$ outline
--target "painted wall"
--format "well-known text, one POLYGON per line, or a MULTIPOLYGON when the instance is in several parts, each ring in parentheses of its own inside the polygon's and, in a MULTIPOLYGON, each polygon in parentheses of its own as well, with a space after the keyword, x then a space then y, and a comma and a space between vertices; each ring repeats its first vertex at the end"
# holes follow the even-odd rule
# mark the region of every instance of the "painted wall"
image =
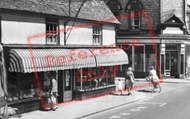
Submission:
MULTIPOLYGON (((73 21, 70 21, 65 30, 67 31, 66 36, 66 44, 69 45, 77 45, 75 46, 82 45, 92 45, 93 43, 92 39, 93 39, 92 23, 93 22, 77 21, 71 31, 70 30, 71 25, 72 27, 73 21), (84 25, 84 27, 79 27, 82 25, 84 25)), ((115 44, 115 27, 114 25, 104 24, 103 27, 103 34, 102 32, 103 44, 101 45, 106 45, 115 44)), ((64 43, 64 31, 61 30, 64 30, 64 22, 62 19, 60 22, 60 30, 61 28, 60 37, 60 44, 63 45, 64 43)))
MULTIPOLYGON (((2 43, 7 44, 27 44, 27 37, 30 36, 36 35, 41 33, 45 33, 45 19, 43 18, 32 16, 26 16, 19 14, 21 15, 6 13, 7 14, 2 13, 1 16, 2 22, 1 20, 2 30, 2 43)), ((43 37, 39 37, 31 41, 33 42, 30 43, 35 44, 45 44, 45 36, 43 37)))
POLYGON ((104 26, 103 24, 103 45, 109 46, 110 44, 111 46, 112 48, 114 44, 114 47, 116 43, 115 38, 115 27, 112 25, 105 24, 104 26))
POLYGON ((181 30, 179 29, 181 28, 175 27, 177 28, 173 27, 167 27, 164 31, 163 29, 163 34, 179 34, 183 35, 183 31, 181 30))
MULTIPOLYGON (((92 25, 84 26, 86 27, 78 27, 82 25, 87 25, 87 22, 78 21, 74 23, 74 27, 71 29, 70 29, 73 24, 73 21, 70 21, 67 26, 65 30, 66 32, 67 30, 66 37, 66 44, 69 45, 92 45, 92 25)), ((60 44, 64 45, 64 33, 62 30, 60 33, 60 44)), ((63 30, 64 28, 64 22, 62 19, 60 22, 60 29, 63 30)))
MULTIPOLYGON (((32 45, 33 44, 45 44, 46 39, 45 36, 46 25, 45 24, 45 18, 41 17, 29 16, 18 14, 10 14, 6 13, 1 15, 2 21, 1 20, 2 30, 2 43, 7 44, 28 44, 28 42, 27 37, 42 34, 44 34, 44 35, 41 36, 31 40, 32 45)), ((66 44, 69 45, 92 45, 93 34, 92 33, 92 25, 89 23, 93 23, 91 22, 79 20, 75 22, 74 27, 70 29, 73 24, 73 21, 70 21, 67 26, 65 30, 67 31, 66 36, 66 44), (84 25, 84 28, 79 26, 84 25)), ((115 28, 114 24, 106 24, 104 25, 103 26, 103 45, 106 45, 115 44, 115 28)), ((60 45, 64 45, 64 20, 60 20, 59 22, 60 26, 59 25, 60 31, 60 45)))

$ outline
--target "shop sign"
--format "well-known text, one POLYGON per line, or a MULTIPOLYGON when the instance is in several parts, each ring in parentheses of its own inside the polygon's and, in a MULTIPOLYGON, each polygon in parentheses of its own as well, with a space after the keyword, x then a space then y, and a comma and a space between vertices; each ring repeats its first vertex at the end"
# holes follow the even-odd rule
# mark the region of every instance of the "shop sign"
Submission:
POLYGON ((180 40, 162 40, 163 43, 184 43, 180 40))

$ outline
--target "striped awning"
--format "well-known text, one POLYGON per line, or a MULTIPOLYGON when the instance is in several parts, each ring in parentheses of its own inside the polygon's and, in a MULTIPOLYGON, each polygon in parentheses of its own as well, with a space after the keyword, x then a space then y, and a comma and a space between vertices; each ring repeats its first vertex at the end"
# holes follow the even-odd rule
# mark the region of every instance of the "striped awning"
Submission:
POLYGON ((95 59, 91 51, 87 49, 12 49, 10 50, 9 63, 9 71, 12 72, 19 72, 23 73, 32 72, 51 71, 69 69, 79 68, 88 67, 96 67, 96 64, 95 59))
POLYGON ((93 54, 95 55, 97 63, 97 66, 107 66, 120 65, 127 64, 129 63, 128 59, 128 55, 125 53, 123 49, 117 48, 101 48, 99 49, 90 49, 93 54))

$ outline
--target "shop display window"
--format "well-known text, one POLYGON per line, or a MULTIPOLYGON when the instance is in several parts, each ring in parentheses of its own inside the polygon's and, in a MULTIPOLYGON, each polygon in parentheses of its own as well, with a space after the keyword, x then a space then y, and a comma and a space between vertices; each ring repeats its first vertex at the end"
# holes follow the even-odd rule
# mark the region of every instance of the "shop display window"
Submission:
MULTIPOLYGON (((38 94, 37 82, 36 81, 34 75, 34 73, 24 73, 26 74, 20 73, 9 73, 9 75, 7 81, 7 85, 8 97, 7 99, 10 103, 10 101, 14 101, 27 99, 35 97, 39 97, 38 94)), ((38 77, 41 79, 43 78, 38 77)), ((38 83, 40 84, 39 81, 38 83)))
POLYGON ((93 68, 86 68, 78 69, 77 68, 75 77, 76 79, 75 83, 76 81, 75 87, 76 85, 76 90, 80 91, 89 90, 105 87, 110 86, 115 84, 115 80, 114 80, 116 76, 117 69, 120 68, 117 66, 101 66, 103 67, 93 68))

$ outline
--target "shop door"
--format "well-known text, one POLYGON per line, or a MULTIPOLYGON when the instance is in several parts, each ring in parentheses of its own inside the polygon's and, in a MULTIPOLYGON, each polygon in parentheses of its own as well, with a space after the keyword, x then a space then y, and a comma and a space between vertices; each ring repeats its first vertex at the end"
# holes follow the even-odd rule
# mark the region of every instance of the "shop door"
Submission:
POLYGON ((170 76, 171 66, 171 53, 170 52, 166 52, 165 57, 165 75, 166 77, 170 76))
POLYGON ((177 74, 177 51, 166 51, 166 53, 165 58, 166 56, 165 61, 165 76, 176 76, 177 74))
POLYGON ((175 76, 176 77, 178 73, 177 70, 177 51, 171 51, 171 71, 170 72, 171 76, 175 76))
POLYGON ((63 77, 64 83, 63 89, 64 87, 63 92, 64 90, 63 97, 63 101, 66 102, 64 101, 68 101, 72 100, 72 81, 71 70, 65 70, 63 77))

